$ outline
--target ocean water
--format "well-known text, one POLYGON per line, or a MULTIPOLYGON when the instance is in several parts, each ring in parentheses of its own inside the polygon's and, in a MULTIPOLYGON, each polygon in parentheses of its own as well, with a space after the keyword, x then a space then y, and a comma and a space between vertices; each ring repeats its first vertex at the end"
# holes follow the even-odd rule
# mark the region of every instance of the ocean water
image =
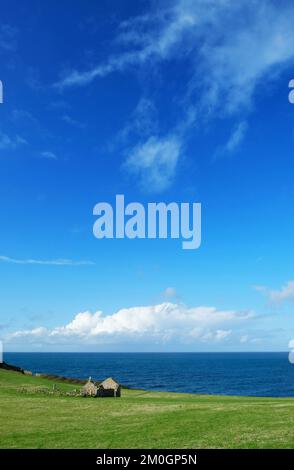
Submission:
POLYGON ((283 353, 6 353, 3 359, 7 362, 33 371, 84 379, 90 376, 97 381, 110 376, 114 377, 121 383, 129 387, 150 390, 182 392, 204 394, 215 394, 249 396, 294 397, 294 365, 289 364, 287 352, 283 353))

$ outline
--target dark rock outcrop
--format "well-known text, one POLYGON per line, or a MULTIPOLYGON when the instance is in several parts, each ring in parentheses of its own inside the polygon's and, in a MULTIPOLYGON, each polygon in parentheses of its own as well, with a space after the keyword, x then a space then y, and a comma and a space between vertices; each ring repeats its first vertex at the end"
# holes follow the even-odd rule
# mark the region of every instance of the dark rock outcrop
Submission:
POLYGON ((2 369, 9 370, 17 372, 24 374, 24 370, 21 368, 17 366, 11 365, 4 362, 0 363, 0 368, 2 369))

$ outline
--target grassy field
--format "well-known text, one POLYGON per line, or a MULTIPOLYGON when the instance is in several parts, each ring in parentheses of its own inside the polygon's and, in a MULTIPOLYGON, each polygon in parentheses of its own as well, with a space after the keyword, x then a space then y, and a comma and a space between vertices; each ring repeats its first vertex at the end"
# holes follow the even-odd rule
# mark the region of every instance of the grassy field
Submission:
MULTIPOLYGON (((214 396, 207 396, 127 390, 122 390, 122 398, 88 398, 43 394, 37 391, 36 387, 48 387, 52 390, 54 382, 47 379, 25 376, 16 372, 0 370, 0 448, 7 448, 294 448, 294 399, 249 398, 214 396)), ((55 382, 63 394, 69 392, 78 386, 55 382)))

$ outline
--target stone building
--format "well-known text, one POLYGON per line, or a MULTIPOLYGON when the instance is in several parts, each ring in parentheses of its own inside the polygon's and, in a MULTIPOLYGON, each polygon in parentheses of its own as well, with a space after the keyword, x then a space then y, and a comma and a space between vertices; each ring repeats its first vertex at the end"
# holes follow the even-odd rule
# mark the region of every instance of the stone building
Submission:
POLYGON ((81 395, 84 396, 96 397, 98 393, 98 387, 92 380, 90 376, 87 382, 83 387, 81 390, 81 395))
POLYGON ((120 397, 121 395, 121 387, 119 383, 112 378, 111 377, 106 379, 98 385, 98 396, 103 397, 120 397))

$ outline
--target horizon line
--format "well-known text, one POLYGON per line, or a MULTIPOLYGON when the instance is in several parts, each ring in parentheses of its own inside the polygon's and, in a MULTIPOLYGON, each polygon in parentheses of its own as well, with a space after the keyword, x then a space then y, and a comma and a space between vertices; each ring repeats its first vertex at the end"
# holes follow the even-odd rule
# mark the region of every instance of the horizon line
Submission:
POLYGON ((236 350, 232 351, 7 351, 3 353, 3 355, 8 354, 217 354, 246 353, 289 353, 289 350, 276 350, 254 351, 241 351, 236 350))

